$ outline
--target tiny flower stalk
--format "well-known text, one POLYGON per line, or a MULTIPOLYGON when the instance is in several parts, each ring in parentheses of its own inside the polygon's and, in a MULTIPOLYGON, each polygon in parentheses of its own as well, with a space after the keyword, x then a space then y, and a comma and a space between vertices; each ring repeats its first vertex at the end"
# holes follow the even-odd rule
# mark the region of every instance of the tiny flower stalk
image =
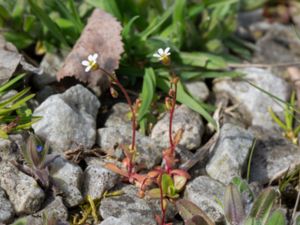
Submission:
MULTIPOLYGON (((98 54, 96 52, 95 54, 89 55, 87 60, 82 61, 82 65, 86 67, 85 71, 87 72, 91 71, 98 70, 102 71, 109 79, 111 83, 111 85, 114 84, 119 87, 125 98, 130 108, 131 113, 132 115, 131 119, 132 125, 132 141, 130 147, 130 152, 136 151, 136 111, 133 106, 132 102, 128 94, 128 93, 124 87, 119 81, 115 74, 113 74, 100 67, 97 61, 98 54)), ((127 163, 127 167, 129 178, 132 173, 133 171, 133 162, 132 158, 134 157, 129 157, 129 161, 127 163)), ((113 97, 117 97, 118 95, 117 91, 111 86, 110 91, 113 97)))

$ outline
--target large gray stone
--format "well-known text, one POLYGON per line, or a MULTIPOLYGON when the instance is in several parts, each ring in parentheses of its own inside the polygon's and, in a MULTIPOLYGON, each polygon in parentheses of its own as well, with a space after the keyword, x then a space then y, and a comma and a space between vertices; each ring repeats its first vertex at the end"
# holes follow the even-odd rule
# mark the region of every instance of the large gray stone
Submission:
POLYGON ((7 198, 5 193, 3 189, 0 188, 0 223, 9 223, 13 218, 15 213, 14 212, 13 206, 9 200, 7 198))
POLYGON ((39 209, 44 199, 45 195, 42 189, 38 185, 36 181, 31 177, 25 174, 20 171, 14 166, 9 162, 2 162, 0 165, 0 187, 4 189, 9 198, 10 202, 12 203, 17 214, 26 214, 33 213, 39 209))
MULTIPOLYGON (((218 94, 224 93, 228 94, 231 99, 234 103, 239 105, 238 109, 244 113, 245 119, 249 121, 253 125, 262 126, 265 128, 271 129, 278 128, 278 126, 272 119, 268 111, 268 108, 271 107, 274 112, 280 117, 283 117, 284 109, 282 106, 271 97, 265 93, 264 93, 243 80, 237 79, 221 79, 216 81, 214 85, 214 91, 218 94)), ((289 99, 290 89, 288 83, 281 78, 274 75, 266 70, 255 68, 248 68, 241 71, 245 74, 244 79, 248 80, 253 84, 258 86, 265 91, 268 92, 285 101, 289 99)))
POLYGON ((68 211, 64 204, 63 203, 62 198, 58 196, 53 200, 47 203, 47 204, 43 209, 32 215, 30 215, 26 217, 27 221, 27 224, 34 225, 38 225, 45 224, 44 217, 48 218, 49 219, 54 219, 52 218, 58 219, 61 221, 66 221, 68 218, 68 211))
MULTIPOLYGON (((125 221, 129 224, 137 224, 137 220, 139 224, 148 225, 152 225, 156 224, 155 219, 155 215, 160 215, 160 205, 158 201, 151 200, 147 200, 144 198, 140 198, 137 196, 138 190, 137 188, 131 185, 128 185, 121 189, 125 193, 117 197, 104 198, 101 202, 101 206, 100 204, 99 212, 102 218, 105 219, 112 217, 120 218, 121 221, 125 221)), ((173 217, 176 214, 173 212, 173 217)), ((167 213, 167 217, 168 215, 171 213, 167 213)))
MULTIPOLYGON (((276 64, 277 63, 295 63, 299 62, 300 58, 300 41, 298 36, 296 32, 290 27, 283 25, 277 24, 268 25, 270 26, 267 31, 263 37, 257 41, 256 46, 256 50, 254 58, 254 61, 258 63, 276 64)), ((276 68, 276 70, 280 69, 285 67, 279 67, 281 68, 276 68)))
POLYGON ((125 218, 121 217, 123 218, 118 218, 114 217, 110 216, 112 217, 109 217, 102 221, 99 225, 121 225, 119 224, 126 225, 133 225, 133 224, 128 222, 126 216, 125 218))
MULTIPOLYGON (((121 126, 117 127, 111 127, 98 129, 98 135, 97 142, 103 151, 116 157, 120 158, 123 156, 122 149, 118 145, 122 144, 130 145, 132 140, 132 129, 128 126, 121 126)), ((136 145, 138 153, 136 157, 136 163, 149 169, 156 165, 160 162, 161 158, 161 151, 154 142, 154 141, 138 132, 136 132, 136 145)))
POLYGON ((225 186, 221 183, 209 177, 205 176, 200 176, 195 179, 189 183, 187 185, 184 193, 184 197, 195 204, 205 212, 214 222, 219 223, 224 222, 224 216, 223 209, 217 201, 223 202, 224 195, 225 191, 225 186))
POLYGON ((35 123, 32 126, 36 134, 49 142, 53 150, 57 152, 62 152, 75 147, 81 144, 86 148, 90 148, 95 144, 96 136, 96 117, 100 103, 97 98, 87 89, 81 85, 77 85, 70 88, 62 94, 52 95, 46 100, 34 111, 33 116, 42 116, 42 119, 35 123))
POLYGON ((112 108, 108 117, 105 122, 105 126, 108 127, 115 127, 125 125, 131 126, 131 120, 128 116, 128 114, 130 111, 129 105, 125 103, 121 102, 122 103, 116 103, 112 108))
POLYGON ((262 129, 258 127, 251 127, 249 130, 255 135, 257 139, 251 163, 250 178, 250 182, 256 181, 263 184, 267 183, 276 175, 291 167, 296 166, 300 164, 300 150, 298 146, 294 145, 280 134, 267 130, 262 129))
POLYGON ((209 96, 209 90, 206 84, 200 79, 195 79, 197 80, 193 80, 187 81, 184 83, 186 88, 188 91, 196 100, 201 101, 206 101, 209 96))
POLYGON ((89 165, 85 170, 83 175, 84 179, 83 184, 83 194, 85 197, 89 195, 94 199, 100 199, 105 191, 107 191, 113 187, 119 180, 119 175, 115 173, 100 166, 94 165, 89 165))
POLYGON ((77 205, 83 201, 83 197, 81 193, 81 188, 83 176, 83 172, 81 168, 77 165, 70 162, 60 157, 56 159, 50 165, 50 174, 53 179, 55 183, 63 194, 63 199, 65 203, 68 207, 72 207, 77 205))
POLYGON ((231 124, 224 124, 221 129, 219 139, 217 143, 214 148, 214 152, 213 156, 210 160, 206 167, 207 173, 213 178, 225 184, 229 184, 233 177, 237 176, 242 177, 243 169, 247 163, 248 154, 252 144, 254 138, 252 134, 248 131, 244 129, 231 124))
MULTIPOLYGON (((178 146, 184 149, 192 150, 195 149, 201 145, 201 141, 204 130, 204 125, 200 115, 196 112, 190 109, 186 105, 181 105, 175 109, 173 120, 173 126, 172 130, 174 135, 180 128, 184 129, 184 132, 178 146)), ((153 128, 151 134, 151 138, 155 140, 159 144, 161 148, 166 148, 170 146, 169 141, 169 132, 170 114, 171 113, 167 112, 162 119, 157 122, 153 128)))

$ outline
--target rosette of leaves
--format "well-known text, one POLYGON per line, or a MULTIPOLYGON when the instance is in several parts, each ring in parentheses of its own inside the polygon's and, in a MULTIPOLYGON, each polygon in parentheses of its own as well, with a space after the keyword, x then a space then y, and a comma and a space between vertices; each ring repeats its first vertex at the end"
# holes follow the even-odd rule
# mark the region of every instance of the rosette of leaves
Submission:
POLYGON ((26 74, 21 74, 10 80, 0 85, 0 138, 7 138, 9 133, 31 128, 31 125, 39 119, 38 117, 32 118, 32 111, 27 107, 26 103, 36 95, 32 94, 28 94, 31 88, 26 88, 14 95, 6 98, 5 96, 12 87, 20 80, 25 77, 26 74))
POLYGON ((18 163, 15 161, 12 162, 15 166, 23 172, 30 176, 32 176, 42 187, 46 189, 49 188, 50 184, 50 177, 48 168, 49 164, 55 160, 58 156, 59 155, 48 155, 49 147, 48 143, 46 141, 46 145, 42 145, 42 143, 34 134, 30 134, 30 135, 27 141, 26 147, 22 147, 22 153, 24 160, 26 164, 23 165, 18 163))
POLYGON ((241 193, 238 189, 234 184, 229 184, 225 192, 224 209, 226 219, 230 225, 283 225, 287 224, 284 212, 280 209, 273 210, 273 207, 277 199, 277 192, 272 188, 267 188, 260 193, 255 200, 248 214, 246 213, 241 193))

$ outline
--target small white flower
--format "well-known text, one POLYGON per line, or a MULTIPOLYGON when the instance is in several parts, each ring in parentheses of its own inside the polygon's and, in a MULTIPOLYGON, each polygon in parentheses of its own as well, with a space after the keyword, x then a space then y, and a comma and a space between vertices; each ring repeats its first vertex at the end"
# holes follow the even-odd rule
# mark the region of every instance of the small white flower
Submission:
POLYGON ((152 55, 157 58, 162 62, 165 64, 168 64, 170 60, 169 57, 170 53, 171 55, 170 51, 170 47, 167 47, 164 51, 162 48, 158 49, 158 51, 154 54, 152 55))
POLYGON ((88 60, 84 60, 80 63, 84 66, 86 66, 85 71, 86 72, 90 72, 88 71, 97 69, 98 65, 96 60, 97 60, 98 55, 99 54, 95 53, 93 54, 92 54, 88 56, 88 60))

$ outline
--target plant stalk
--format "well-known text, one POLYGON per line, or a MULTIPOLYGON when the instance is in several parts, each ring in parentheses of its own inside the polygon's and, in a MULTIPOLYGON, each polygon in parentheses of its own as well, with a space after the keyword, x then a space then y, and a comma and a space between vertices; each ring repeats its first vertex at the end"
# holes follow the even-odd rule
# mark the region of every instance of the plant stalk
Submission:
MULTIPOLYGON (((132 124, 132 135, 131 150, 134 150, 136 145, 136 114, 131 100, 126 90, 116 77, 104 69, 100 67, 98 68, 103 72, 119 87, 125 98, 130 108, 130 110, 132 114, 131 122, 132 124)), ((129 159, 129 164, 128 169, 129 177, 131 174, 133 169, 133 165, 132 158, 129 159)))

